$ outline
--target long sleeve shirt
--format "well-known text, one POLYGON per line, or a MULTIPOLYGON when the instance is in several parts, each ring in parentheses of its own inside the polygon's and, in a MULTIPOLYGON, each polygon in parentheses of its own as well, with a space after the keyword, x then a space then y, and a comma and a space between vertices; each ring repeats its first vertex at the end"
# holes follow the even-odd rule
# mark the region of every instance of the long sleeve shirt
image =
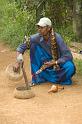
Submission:
MULTIPOLYGON (((58 47, 58 61, 57 59, 58 64, 63 63, 65 63, 67 61, 72 61, 73 59, 73 57, 70 50, 64 42, 60 34, 56 33, 56 40, 58 47)), ((36 34, 31 36, 30 39, 30 43, 28 40, 28 43, 26 42, 23 43, 18 46, 17 51, 23 54, 25 51, 25 50, 29 48, 28 45, 29 43, 30 45, 29 46, 34 42, 36 42, 36 43, 37 45, 37 42, 35 41, 37 41, 37 38, 39 38, 38 45, 40 41, 41 42, 42 42, 44 47, 44 44, 45 46, 43 37, 39 35, 39 33, 36 34)))

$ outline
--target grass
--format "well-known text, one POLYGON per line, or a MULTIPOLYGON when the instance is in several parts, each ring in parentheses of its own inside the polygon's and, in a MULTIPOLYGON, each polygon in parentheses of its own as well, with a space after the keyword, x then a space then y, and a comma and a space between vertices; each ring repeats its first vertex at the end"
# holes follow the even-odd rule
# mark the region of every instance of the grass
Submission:
POLYGON ((76 68, 76 74, 78 75, 82 75, 82 60, 74 59, 74 61, 76 68))

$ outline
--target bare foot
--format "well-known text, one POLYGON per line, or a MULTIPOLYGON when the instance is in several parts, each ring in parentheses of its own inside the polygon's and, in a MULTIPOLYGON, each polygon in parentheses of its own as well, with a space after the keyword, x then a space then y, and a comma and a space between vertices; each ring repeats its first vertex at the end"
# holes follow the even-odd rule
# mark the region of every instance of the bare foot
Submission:
POLYGON ((53 93, 58 92, 59 88, 60 90, 64 89, 64 87, 60 85, 52 85, 50 89, 49 88, 48 93, 53 92, 53 93))
POLYGON ((63 88, 64 90, 64 86, 60 85, 58 85, 58 89, 62 90, 63 88))
POLYGON ((58 90, 58 86, 54 85, 52 85, 52 86, 48 91, 48 93, 53 92, 57 92, 58 90))

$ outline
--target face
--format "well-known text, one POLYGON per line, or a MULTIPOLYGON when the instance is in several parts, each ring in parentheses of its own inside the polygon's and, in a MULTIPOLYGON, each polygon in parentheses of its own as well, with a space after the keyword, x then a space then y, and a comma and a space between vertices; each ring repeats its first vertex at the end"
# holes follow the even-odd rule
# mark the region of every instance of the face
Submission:
POLYGON ((38 26, 38 32, 43 36, 47 36, 50 32, 51 28, 47 26, 44 27, 38 26))

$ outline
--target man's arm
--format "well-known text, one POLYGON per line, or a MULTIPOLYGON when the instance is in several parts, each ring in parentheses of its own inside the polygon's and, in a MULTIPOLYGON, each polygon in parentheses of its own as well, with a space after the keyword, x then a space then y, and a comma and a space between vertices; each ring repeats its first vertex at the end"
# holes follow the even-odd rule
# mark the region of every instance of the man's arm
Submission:
POLYGON ((17 48, 17 54, 22 53, 20 54, 24 54, 25 51, 30 48, 30 41, 28 37, 26 36, 25 36, 22 44, 20 44, 17 48))
POLYGON ((64 42, 62 38, 58 33, 56 36, 56 39, 58 46, 60 56, 57 61, 58 64, 65 63, 67 61, 72 61, 73 59, 73 57, 70 50, 64 42))
MULTIPOLYGON (((30 48, 30 42, 27 38, 26 35, 23 42, 23 43, 18 46, 16 52, 17 50, 16 58, 17 58, 18 58, 20 54, 24 54, 25 51, 30 48)), ((17 72, 19 68, 20 64, 17 60, 17 59, 16 60, 16 62, 13 68, 14 71, 17 72)))

